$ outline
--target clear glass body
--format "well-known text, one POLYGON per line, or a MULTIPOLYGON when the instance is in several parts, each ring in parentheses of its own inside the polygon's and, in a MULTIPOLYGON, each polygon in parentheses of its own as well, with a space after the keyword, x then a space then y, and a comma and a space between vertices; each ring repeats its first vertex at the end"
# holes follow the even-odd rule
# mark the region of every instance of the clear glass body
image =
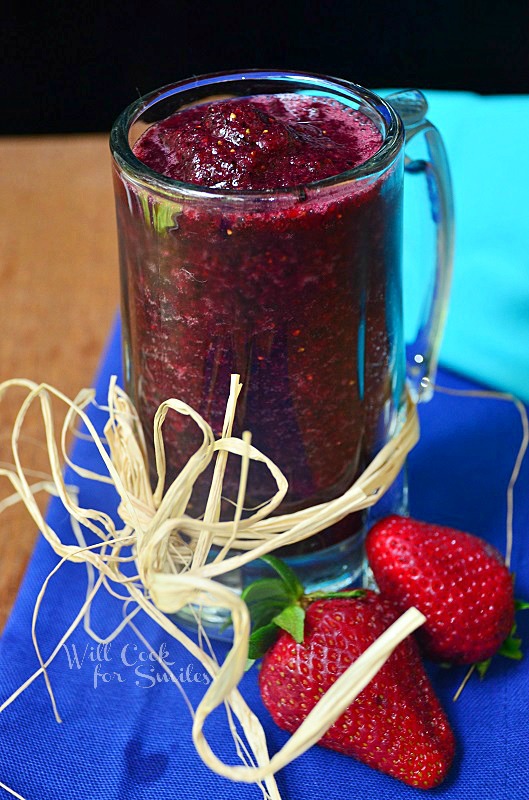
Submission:
MULTIPOLYGON (((406 377, 405 348, 403 338, 401 267, 404 126, 392 107, 374 94, 352 84, 311 75, 251 72, 210 76, 164 88, 134 104, 115 123, 112 140, 121 276, 125 381, 151 442, 153 416, 160 402, 174 396, 192 405, 220 434, 231 374, 240 373, 243 388, 238 404, 234 435, 250 430, 253 444, 276 462, 288 479, 289 490, 279 512, 293 511, 340 495, 351 485, 377 451, 393 436, 401 421, 406 377), (217 191, 164 178, 136 159, 131 149, 146 127, 190 105, 220 98, 289 92, 332 98, 370 117, 382 135, 382 145, 373 158, 348 172, 304 186, 268 191, 217 191)), ((310 585, 345 586, 357 577, 362 565, 360 540, 364 519, 350 519, 287 552, 310 585)), ((184 417, 174 414, 163 425, 171 481, 198 445, 199 431, 184 417)), ((253 508, 272 494, 275 488, 265 470, 251 470, 245 504, 253 508)), ((405 511, 405 491, 402 479, 385 503, 384 511, 405 511)), ((193 495, 191 513, 198 515, 204 510, 208 487, 207 475, 193 495)), ((227 472, 223 495, 234 500, 239 476, 236 459, 227 472)))

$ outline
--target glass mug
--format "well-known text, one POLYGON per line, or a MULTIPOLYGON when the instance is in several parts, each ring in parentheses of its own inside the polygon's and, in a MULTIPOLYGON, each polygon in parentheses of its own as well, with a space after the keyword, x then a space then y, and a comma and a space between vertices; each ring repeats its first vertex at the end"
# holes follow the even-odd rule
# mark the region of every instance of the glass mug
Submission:
MULTIPOLYGON (((290 486, 278 513, 287 513, 334 498, 343 493, 402 424, 406 385, 417 400, 429 395, 447 305, 453 253, 453 218, 451 184, 443 145, 437 130, 425 119, 426 101, 419 91, 395 93, 385 100, 368 90, 343 80, 293 72, 250 71, 204 76, 165 87, 131 104, 117 120, 111 133, 121 277, 124 369, 125 386, 139 412, 148 442, 152 442, 152 421, 159 403, 173 396, 186 401, 206 419, 217 434, 221 432, 231 373, 240 374, 243 387, 237 406, 234 435, 251 430, 253 443, 280 467, 290 486), (182 183, 155 172, 134 156, 133 145, 148 127, 189 106, 220 99, 291 93, 327 99, 369 117, 380 133, 383 143, 368 161, 338 175, 301 186, 260 191, 221 190, 182 183), (426 175, 436 242, 433 280, 425 282, 425 304, 415 343, 406 347, 403 334, 402 247, 403 176, 405 171, 426 175), (426 146, 426 158, 411 158, 407 145, 416 135, 426 146)), ((353 515, 313 538, 281 551, 308 587, 337 590, 363 579, 363 534, 374 519, 391 512, 407 512, 406 480, 403 473, 382 501, 366 513, 353 515)), ((169 413, 163 428, 170 481, 200 444, 201 434, 186 417, 169 413)), ((276 491, 269 474, 252 465, 244 506, 254 509, 276 491)), ((223 579, 237 591, 267 568, 255 562, 223 579)), ((238 482, 238 459, 230 459, 222 495, 235 499, 238 482)), ((209 486, 208 475, 193 493, 190 512, 197 517, 204 511, 209 486)), ((214 609, 205 620, 216 623, 214 609)))

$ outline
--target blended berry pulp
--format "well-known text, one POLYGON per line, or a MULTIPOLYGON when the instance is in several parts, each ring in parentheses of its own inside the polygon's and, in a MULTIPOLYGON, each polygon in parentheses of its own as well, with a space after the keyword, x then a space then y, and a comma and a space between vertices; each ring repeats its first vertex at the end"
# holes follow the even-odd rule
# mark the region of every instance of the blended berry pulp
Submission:
MULTIPOLYGON (((240 374, 243 388, 238 401, 234 435, 250 430, 253 444, 282 468, 290 487, 279 512, 291 511, 334 498, 345 491, 394 432, 402 397, 405 369, 402 337, 400 259, 402 165, 399 159, 385 171, 321 186, 315 182, 349 171, 372 157, 381 146, 382 137, 370 118, 328 99, 298 95, 264 95, 250 98, 217 101, 187 108, 148 128, 134 146, 134 155, 157 173, 189 185, 170 193, 116 176, 127 384, 151 442, 153 417, 160 402, 174 396, 192 405, 219 435, 221 431, 232 372, 240 374), (188 192, 190 186, 210 188, 210 194, 188 192)), ((200 444, 201 434, 189 418, 169 413, 163 427, 170 481, 200 444)), ((252 509, 275 493, 275 484, 265 469, 252 464, 245 505, 252 509)), ((302 544, 305 549, 323 547, 352 532, 359 522, 350 520, 302 544)), ((234 500, 238 482, 238 459, 232 457, 224 485, 224 495, 234 500)), ((192 494, 192 513, 202 513, 209 487, 206 479, 192 494)))

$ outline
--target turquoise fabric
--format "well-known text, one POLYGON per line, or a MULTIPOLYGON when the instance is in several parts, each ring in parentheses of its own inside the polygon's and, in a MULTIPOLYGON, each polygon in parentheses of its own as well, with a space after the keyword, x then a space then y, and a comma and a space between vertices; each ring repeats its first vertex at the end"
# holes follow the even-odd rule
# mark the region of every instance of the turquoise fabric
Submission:
MULTIPOLYGON (((494 387, 511 392, 528 401, 529 397, 529 96, 480 96, 469 93, 427 91, 426 95, 430 106, 428 117, 442 133, 448 153, 454 186, 456 222, 456 251, 451 300, 441 355, 442 365, 494 387)), ((426 225, 426 214, 417 205, 414 189, 408 192, 406 223, 426 225)), ((405 278, 415 269, 414 276, 409 278, 408 288, 416 295, 419 278, 410 254, 405 252, 405 278)), ((407 185, 417 179, 408 175, 407 185)), ((408 332, 412 323, 407 320, 408 332)))

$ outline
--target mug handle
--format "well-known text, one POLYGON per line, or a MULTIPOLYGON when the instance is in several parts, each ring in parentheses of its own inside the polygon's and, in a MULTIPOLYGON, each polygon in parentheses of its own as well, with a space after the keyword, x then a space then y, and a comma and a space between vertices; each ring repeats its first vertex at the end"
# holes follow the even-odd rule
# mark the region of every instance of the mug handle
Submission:
POLYGON ((405 154, 405 172, 414 174, 425 173, 432 219, 435 226, 436 246, 434 279, 423 305, 416 339, 407 346, 407 368, 408 382, 412 396, 417 401, 429 400, 432 396, 442 335, 445 323, 452 275, 454 250, 454 217, 452 185, 446 152, 441 136, 437 130, 426 118, 428 107, 427 101, 422 92, 415 90, 394 92, 385 98, 400 116, 404 125, 406 146, 418 135, 424 135, 427 155, 426 159, 413 159, 405 154))

